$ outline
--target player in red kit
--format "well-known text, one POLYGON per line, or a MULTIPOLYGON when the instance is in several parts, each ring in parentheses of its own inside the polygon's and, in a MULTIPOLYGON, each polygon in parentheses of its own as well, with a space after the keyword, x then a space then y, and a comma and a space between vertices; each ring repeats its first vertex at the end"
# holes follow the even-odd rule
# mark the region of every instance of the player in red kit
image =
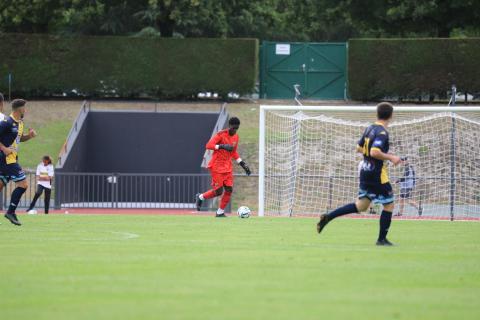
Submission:
POLYGON ((229 118, 229 128, 218 132, 215 136, 211 138, 206 145, 206 150, 213 150, 213 155, 211 160, 208 165, 212 178, 212 189, 202 194, 196 194, 196 207, 199 212, 204 200, 213 198, 222 195, 219 207, 215 217, 226 217, 224 213, 225 208, 229 202, 233 191, 233 176, 232 159, 234 159, 245 171, 248 176, 252 173, 246 163, 242 160, 237 152, 239 138, 236 132, 239 128, 240 124, 240 120, 236 117, 229 118))

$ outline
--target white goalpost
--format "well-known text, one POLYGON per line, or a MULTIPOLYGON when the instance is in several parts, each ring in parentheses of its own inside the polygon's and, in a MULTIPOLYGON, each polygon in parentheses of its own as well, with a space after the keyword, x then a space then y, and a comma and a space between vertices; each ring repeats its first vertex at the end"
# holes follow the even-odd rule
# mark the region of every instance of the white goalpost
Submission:
MULTIPOLYGON (((317 216, 355 199, 358 191, 358 166, 363 157, 354 150, 365 128, 376 120, 376 106, 290 106, 260 105, 259 173, 259 216, 270 215, 292 216, 296 215, 317 216)), ((403 217, 409 218, 421 215, 427 218, 452 219, 480 219, 480 107, 401 106, 394 108, 394 119, 388 129, 390 136, 390 152, 407 158, 416 175, 405 192, 405 167, 389 165, 390 182, 394 189, 397 213, 402 202, 404 206, 403 217)))

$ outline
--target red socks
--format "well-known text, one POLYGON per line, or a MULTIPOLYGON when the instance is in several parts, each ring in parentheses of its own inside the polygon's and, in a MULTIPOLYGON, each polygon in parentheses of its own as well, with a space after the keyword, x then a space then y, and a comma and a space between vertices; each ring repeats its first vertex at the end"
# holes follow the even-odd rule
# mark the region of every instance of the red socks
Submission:
POLYGON ((226 190, 223 194, 223 195, 220 202, 219 208, 223 210, 226 207, 230 200, 232 192, 226 192, 226 190))
POLYGON ((214 198, 216 195, 214 190, 210 190, 204 193, 203 194, 204 199, 207 199, 214 198))

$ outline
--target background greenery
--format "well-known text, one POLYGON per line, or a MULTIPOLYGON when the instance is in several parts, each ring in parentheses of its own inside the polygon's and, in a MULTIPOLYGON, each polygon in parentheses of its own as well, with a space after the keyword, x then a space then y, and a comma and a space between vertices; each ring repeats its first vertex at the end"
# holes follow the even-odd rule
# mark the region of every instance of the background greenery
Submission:
MULTIPOLYGON (((2 58, 0 62, 0 75, 13 74, 13 95, 30 96, 49 96, 74 91, 88 96, 136 97, 143 95, 166 98, 195 96, 198 92, 205 90, 217 92, 225 97, 230 92, 244 93, 252 91, 256 80, 258 60, 258 41, 253 39, 161 39, 114 37, 62 37, 46 35, 1 34, 0 41, 7 50, 2 50, 2 58)), ((0 81, 0 91, 7 92, 7 81, 0 81)))
POLYGON ((265 40, 296 41, 344 41, 353 37, 418 37, 480 36, 480 2, 473 0, 431 0, 427 1, 405 0, 367 0, 363 1, 347 0, 243 0, 229 1, 207 0, 46 0, 42 1, 20 0, 1 0, 0 5, 0 32, 47 33, 85 35, 124 35, 162 37, 250 37, 265 40))
POLYGON ((350 97, 355 100, 377 100, 385 97, 398 98, 412 98, 424 95, 437 95, 444 96, 453 83, 464 92, 480 92, 480 79, 479 75, 480 65, 479 53, 480 49, 480 38, 470 38, 468 39, 354 39, 349 41, 348 62, 348 77, 350 97))

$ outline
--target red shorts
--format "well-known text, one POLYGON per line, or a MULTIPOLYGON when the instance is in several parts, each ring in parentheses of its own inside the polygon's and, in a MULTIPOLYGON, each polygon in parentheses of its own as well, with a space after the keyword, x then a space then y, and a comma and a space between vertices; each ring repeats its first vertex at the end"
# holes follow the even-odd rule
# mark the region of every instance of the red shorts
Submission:
POLYGON ((212 185, 213 189, 217 189, 221 187, 226 186, 233 187, 234 179, 232 172, 221 173, 215 172, 211 170, 212 181, 212 185))

